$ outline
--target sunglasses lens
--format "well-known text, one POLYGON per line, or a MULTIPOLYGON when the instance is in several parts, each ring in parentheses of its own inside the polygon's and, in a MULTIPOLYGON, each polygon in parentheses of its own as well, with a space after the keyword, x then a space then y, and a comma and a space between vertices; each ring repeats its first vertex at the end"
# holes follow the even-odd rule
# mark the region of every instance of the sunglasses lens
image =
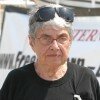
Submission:
POLYGON ((54 18, 55 14, 55 10, 53 8, 49 7, 44 7, 46 8, 40 8, 42 9, 38 10, 38 17, 39 17, 37 21, 43 22, 41 21, 47 21, 54 18))
POLYGON ((59 16, 60 17, 64 18, 67 22, 73 22, 74 18, 74 14, 72 10, 70 9, 61 7, 61 8, 56 9, 57 13, 59 16))
POLYGON ((55 16, 55 11, 58 15, 58 16, 63 18, 67 21, 65 22, 73 22, 74 18, 74 14, 72 10, 67 8, 62 7, 58 8, 46 7, 39 9, 36 14, 35 19, 36 17, 36 21, 42 22, 45 21, 43 22, 48 21, 49 21, 49 20, 54 18, 55 16))

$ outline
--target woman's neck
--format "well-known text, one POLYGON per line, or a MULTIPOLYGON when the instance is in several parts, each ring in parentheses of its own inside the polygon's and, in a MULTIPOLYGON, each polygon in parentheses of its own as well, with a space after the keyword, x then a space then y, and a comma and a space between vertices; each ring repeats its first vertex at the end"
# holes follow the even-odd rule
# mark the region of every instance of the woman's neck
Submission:
POLYGON ((35 70, 38 75, 42 78, 46 80, 48 80, 52 81, 57 80, 63 77, 67 71, 67 62, 64 63, 64 64, 60 66, 55 66, 57 67, 53 66, 55 67, 51 66, 53 67, 49 66, 47 66, 41 65, 42 66, 38 65, 38 63, 35 63, 35 70))

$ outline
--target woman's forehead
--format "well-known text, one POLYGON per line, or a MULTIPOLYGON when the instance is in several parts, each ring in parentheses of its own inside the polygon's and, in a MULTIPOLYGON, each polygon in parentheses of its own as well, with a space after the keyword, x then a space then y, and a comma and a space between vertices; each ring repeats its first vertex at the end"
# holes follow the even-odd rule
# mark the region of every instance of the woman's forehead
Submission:
POLYGON ((43 28, 38 30, 37 31, 38 36, 39 35, 43 34, 54 35, 67 34, 68 34, 68 33, 67 29, 58 27, 47 26, 43 28))
POLYGON ((65 27, 61 27, 57 25, 44 25, 42 28, 42 30, 57 30, 58 31, 67 29, 65 27))

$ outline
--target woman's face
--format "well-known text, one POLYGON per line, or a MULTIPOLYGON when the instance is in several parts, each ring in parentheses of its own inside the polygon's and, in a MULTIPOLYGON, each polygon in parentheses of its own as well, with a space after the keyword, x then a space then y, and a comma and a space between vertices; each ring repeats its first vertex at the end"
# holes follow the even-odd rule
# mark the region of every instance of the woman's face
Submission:
POLYGON ((49 26, 47 27, 46 27, 37 31, 36 36, 35 38, 29 37, 30 44, 33 50, 37 55, 38 63, 45 65, 58 66, 59 66, 65 63, 68 57, 70 47, 71 43, 71 36, 70 38, 69 34, 67 30, 62 28, 58 28, 56 29, 50 26, 49 26))

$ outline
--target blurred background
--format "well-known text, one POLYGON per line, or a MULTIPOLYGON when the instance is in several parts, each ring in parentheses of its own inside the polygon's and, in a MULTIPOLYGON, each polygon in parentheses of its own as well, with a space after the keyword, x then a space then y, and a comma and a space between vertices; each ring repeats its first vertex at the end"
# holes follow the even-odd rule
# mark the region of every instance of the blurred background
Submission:
POLYGON ((78 14, 81 14, 82 16, 82 10, 86 10, 84 11, 88 13, 92 10, 90 9, 94 10, 95 14, 96 12, 99 13, 100 13, 100 11, 97 12, 97 11, 100 7, 100 0, 0 0, 0 26, 1 28, 2 17, 2 13, 3 15, 4 8, 6 5, 10 5, 22 7, 30 8, 35 5, 38 4, 39 5, 43 5, 53 3, 60 4, 64 6, 71 7, 75 9, 79 9, 80 11, 79 13, 77 10, 78 14))
POLYGON ((61 4, 62 6, 69 7, 73 9, 75 13, 75 18, 72 28, 73 26, 73 42, 72 44, 70 53, 69 58, 68 60, 73 63, 75 63, 81 66, 89 67, 93 71, 100 83, 100 0, 0 0, 0 89, 8 73, 13 69, 18 68, 27 64, 31 62, 35 61, 36 57, 35 53, 33 53, 28 43, 28 27, 29 13, 33 8, 33 10, 38 6, 49 4, 61 4))
POLYGON ((0 0, 0 26, 1 28, 2 18, 2 17, 5 6, 11 5, 15 6, 28 8, 30 9, 36 5, 42 5, 54 3, 56 4, 60 4, 64 6, 74 8, 75 10, 75 12, 77 16, 79 15, 83 16, 83 15, 85 16, 91 14, 91 16, 94 15, 98 15, 96 14, 100 15, 100 10, 99 12, 100 6, 100 0, 0 0))

